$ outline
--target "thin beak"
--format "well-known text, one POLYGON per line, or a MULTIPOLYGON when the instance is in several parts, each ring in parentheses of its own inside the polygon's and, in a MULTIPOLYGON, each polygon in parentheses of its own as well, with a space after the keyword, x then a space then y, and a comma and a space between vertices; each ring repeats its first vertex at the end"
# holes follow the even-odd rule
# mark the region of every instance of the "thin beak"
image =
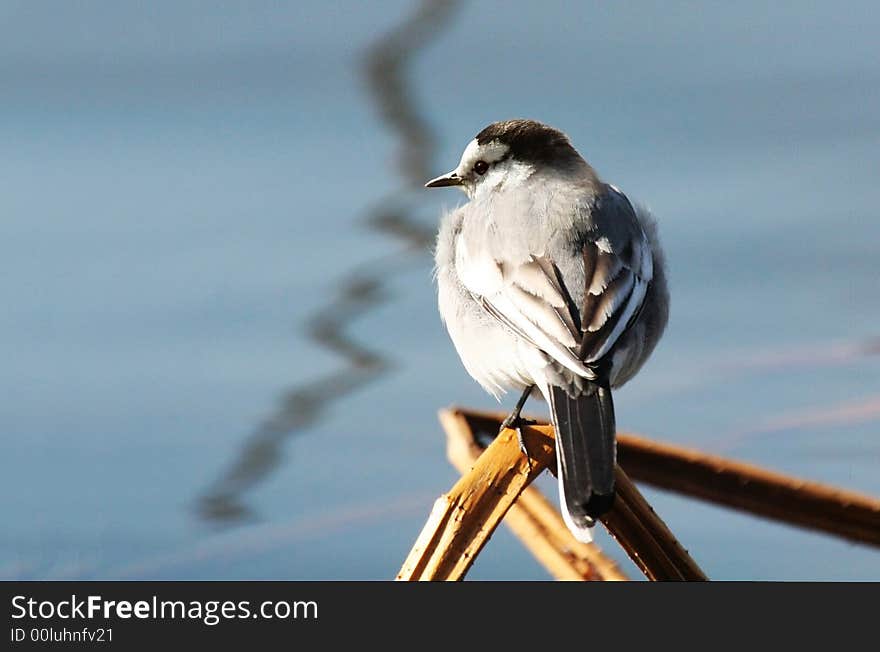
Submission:
POLYGON ((459 186, 463 184, 463 179, 454 171, 440 176, 427 182, 425 185, 426 188, 444 187, 451 186, 459 186))

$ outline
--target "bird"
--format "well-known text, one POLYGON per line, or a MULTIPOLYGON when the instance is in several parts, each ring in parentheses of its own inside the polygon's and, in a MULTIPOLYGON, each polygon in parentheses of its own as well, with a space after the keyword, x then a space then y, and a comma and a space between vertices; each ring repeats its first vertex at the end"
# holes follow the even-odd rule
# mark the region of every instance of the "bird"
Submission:
POLYGON ((513 119, 490 123, 467 144, 455 169, 424 184, 427 188, 456 187, 464 191, 468 201, 442 215, 433 256, 439 312, 458 355, 470 376, 499 401, 508 390, 522 391, 519 401, 501 427, 516 427, 524 454, 520 411, 531 395, 546 400, 555 432, 560 509, 567 527, 578 540, 590 542, 595 521, 612 507, 615 495, 616 431, 612 391, 631 379, 651 355, 668 322, 669 300, 664 258, 655 218, 647 207, 632 203, 620 189, 602 180, 562 131, 532 119, 513 119))

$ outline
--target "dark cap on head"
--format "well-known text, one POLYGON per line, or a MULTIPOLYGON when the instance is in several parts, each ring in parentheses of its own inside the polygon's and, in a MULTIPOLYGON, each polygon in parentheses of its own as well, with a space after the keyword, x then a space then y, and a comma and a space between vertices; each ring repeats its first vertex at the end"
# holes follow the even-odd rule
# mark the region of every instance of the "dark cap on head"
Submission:
POLYGON ((580 159, 580 156, 572 146, 567 136, 560 131, 537 121, 526 119, 514 119, 492 123, 475 136, 480 145, 494 141, 498 141, 508 146, 513 157, 524 162, 555 163, 563 164, 575 159, 580 159))

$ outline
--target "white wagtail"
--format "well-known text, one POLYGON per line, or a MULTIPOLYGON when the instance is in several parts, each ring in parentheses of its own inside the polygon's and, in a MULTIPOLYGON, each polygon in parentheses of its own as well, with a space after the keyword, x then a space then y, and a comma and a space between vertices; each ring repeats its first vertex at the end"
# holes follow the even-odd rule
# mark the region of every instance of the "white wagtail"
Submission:
POLYGON ((557 471, 562 512, 568 526, 579 540, 590 541, 594 519, 609 509, 613 501, 616 452, 615 421, 611 390, 630 379, 650 355, 665 327, 668 315, 668 293, 655 222, 646 209, 634 206, 619 189, 600 180, 562 132, 533 120, 511 120, 489 124, 467 146, 456 169, 427 183, 426 187, 460 186, 471 201, 443 216, 435 252, 440 314, 469 375, 498 399, 508 388, 524 391, 505 426, 518 426, 522 406, 535 389, 548 401, 557 435, 557 471))

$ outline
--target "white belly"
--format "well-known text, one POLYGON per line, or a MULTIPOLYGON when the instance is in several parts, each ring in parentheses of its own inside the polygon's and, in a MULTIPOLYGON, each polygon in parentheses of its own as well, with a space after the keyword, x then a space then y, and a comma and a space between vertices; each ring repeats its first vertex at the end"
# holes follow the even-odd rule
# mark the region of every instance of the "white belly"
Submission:
POLYGON ((546 359, 542 353, 518 338, 483 310, 455 279, 441 273, 438 277, 439 307, 451 339, 466 370, 484 389, 498 398, 508 390, 522 390, 536 382, 532 375, 546 365, 546 359))

